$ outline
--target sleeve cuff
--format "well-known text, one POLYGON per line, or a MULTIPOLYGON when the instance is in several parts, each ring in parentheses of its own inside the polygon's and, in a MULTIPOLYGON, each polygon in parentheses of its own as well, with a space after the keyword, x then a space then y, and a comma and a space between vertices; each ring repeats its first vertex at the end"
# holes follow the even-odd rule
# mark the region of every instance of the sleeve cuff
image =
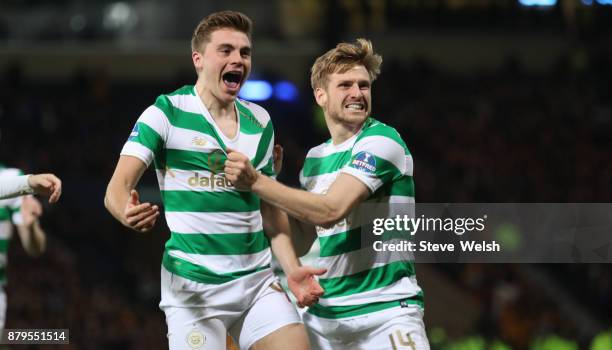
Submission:
POLYGON ((367 186, 371 193, 374 193, 383 183, 378 179, 373 179, 366 176, 360 171, 356 169, 350 167, 346 167, 342 169, 341 168, 340 172, 348 174, 356 178, 367 186))
POLYGON ((124 146, 120 153, 120 155, 128 156, 132 156, 137 158, 144 162, 147 167, 150 165, 153 159, 153 152, 144 146, 136 142, 132 142, 128 141, 124 146))

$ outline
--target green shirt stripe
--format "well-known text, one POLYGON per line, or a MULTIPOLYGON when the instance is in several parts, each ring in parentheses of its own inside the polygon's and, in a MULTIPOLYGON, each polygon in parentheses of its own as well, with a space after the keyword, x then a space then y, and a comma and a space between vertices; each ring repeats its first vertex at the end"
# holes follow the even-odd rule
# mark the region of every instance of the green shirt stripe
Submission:
POLYGON ((0 239, 0 253, 7 253, 9 244, 10 241, 7 239, 0 239))
POLYGON ((359 134, 355 142, 356 144, 361 140, 370 136, 383 136, 391 139, 401 145, 407 155, 410 155, 410 152, 407 147, 405 143, 399 134, 395 129, 390 127, 385 124, 378 122, 378 124, 375 124, 377 121, 370 117, 366 122, 363 127, 363 132, 359 134))
POLYGON ((326 236, 319 237, 320 249, 320 257, 328 257, 342 254, 357 250, 361 248, 361 226, 344 232, 326 236))
POLYGON ((270 146, 270 142, 272 142, 273 134, 274 136, 273 128, 271 120, 267 125, 262 135, 254 158, 252 161, 253 167, 258 167, 263 160, 270 146))
POLYGON ((190 95, 195 96, 194 87, 193 85, 186 85, 178 89, 171 93, 167 94, 167 96, 184 95, 190 95))
POLYGON ((8 207, 0 207, 0 221, 3 221, 10 220, 11 216, 11 212, 8 207))
POLYGON ((139 143, 144 146, 150 150, 154 153, 158 153, 160 151, 163 144, 163 141, 160 135, 152 128, 146 124, 141 122, 137 122, 138 132, 138 136, 130 136, 129 141, 135 142, 139 143))
POLYGON ((159 96, 154 105, 160 109, 168 119, 168 120, 172 126, 195 131, 206 134, 216 139, 219 143, 222 149, 226 149, 226 147, 211 124, 210 125, 204 116, 198 113, 191 113, 174 106, 170 100, 165 96, 159 96))
POLYGON ((423 293, 419 292, 418 294, 408 298, 400 300, 355 305, 345 306, 332 306, 328 307, 317 304, 310 307, 307 312, 322 318, 328 318, 335 319, 358 316, 395 307, 399 307, 403 304, 408 305, 417 305, 424 309, 423 293))
POLYGON ((193 264, 187 261, 171 256, 165 250, 162 261, 162 264, 167 270, 180 276, 189 279, 202 283, 213 284, 223 284, 242 277, 270 268, 270 264, 253 269, 222 274, 216 273, 202 266, 193 264))
POLYGON ((374 268, 346 276, 325 279, 321 278, 319 282, 321 286, 325 291, 324 298, 331 298, 360 293, 384 287, 392 284, 404 277, 410 277, 415 275, 415 270, 413 262, 401 261, 396 261, 383 266, 374 268))
POLYGON ((186 253, 210 255, 244 255, 257 253, 269 247, 269 242, 263 231, 258 231, 251 233, 225 233, 219 234, 181 233, 171 232, 171 238, 166 242, 166 250, 180 250, 186 253))
POLYGON ((206 170, 215 173, 224 172, 224 165, 227 158, 225 154, 219 151, 215 152, 202 152, 186 150, 172 149, 165 149, 166 163, 164 165, 171 169, 188 170, 206 170))
POLYGON ((172 191, 166 190, 161 192, 161 196, 165 207, 166 212, 246 212, 255 211, 260 209, 260 198, 251 192, 225 191, 220 192, 190 191, 172 191))
POLYGON ((240 132, 247 134, 256 134, 261 133, 264 128, 262 124, 258 120, 249 109, 245 106, 238 100, 236 100, 235 103, 239 113, 240 119, 240 132))
POLYGON ((390 196, 404 196, 415 197, 415 187, 414 182, 412 176, 405 176, 395 181, 390 183, 386 183, 377 190, 370 198, 376 198, 390 196))
POLYGON ((331 173, 341 168, 348 163, 351 158, 351 151, 337 152, 324 157, 316 158, 305 158, 304 165, 302 171, 303 176, 306 177, 315 176, 324 174, 331 173))

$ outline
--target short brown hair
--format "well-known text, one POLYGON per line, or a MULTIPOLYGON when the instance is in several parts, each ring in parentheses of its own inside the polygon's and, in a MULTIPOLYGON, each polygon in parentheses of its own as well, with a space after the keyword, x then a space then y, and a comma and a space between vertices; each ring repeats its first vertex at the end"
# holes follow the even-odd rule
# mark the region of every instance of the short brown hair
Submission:
POLYGON ((370 80, 374 81, 380 72, 380 67, 382 63, 382 57, 374 52, 371 41, 359 37, 355 43, 340 43, 335 48, 328 51, 317 59, 311 69, 311 85, 314 90, 318 88, 324 88, 328 82, 328 76, 334 73, 344 73, 356 65, 363 65, 369 73, 370 80))
POLYGON ((191 47, 192 51, 198 51, 202 45, 210 41, 210 35, 216 30, 224 28, 230 28, 244 33, 251 39, 252 22, 249 17, 248 17, 242 13, 234 11, 219 11, 211 14, 202 19, 195 29, 191 41, 191 47))

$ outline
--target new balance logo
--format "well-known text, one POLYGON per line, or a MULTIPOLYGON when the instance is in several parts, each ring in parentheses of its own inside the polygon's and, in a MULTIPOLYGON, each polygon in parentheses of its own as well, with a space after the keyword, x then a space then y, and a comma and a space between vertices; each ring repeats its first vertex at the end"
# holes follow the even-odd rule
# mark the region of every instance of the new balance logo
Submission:
POLYGON ((194 146, 199 147, 204 147, 208 142, 207 140, 201 137, 197 137, 197 136, 193 138, 191 142, 194 146))

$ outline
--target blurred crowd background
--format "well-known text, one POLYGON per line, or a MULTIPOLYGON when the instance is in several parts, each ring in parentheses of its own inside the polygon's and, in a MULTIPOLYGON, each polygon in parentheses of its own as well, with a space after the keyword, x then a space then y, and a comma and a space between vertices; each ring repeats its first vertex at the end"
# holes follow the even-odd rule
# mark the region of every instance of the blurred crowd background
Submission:
MULTIPOLYGON (((311 0, 171 2, 160 1, 0 0, 0 163, 30 172, 52 171, 62 177, 65 188, 60 204, 45 207, 43 225, 48 234, 48 252, 38 259, 28 259, 16 238, 9 247, 7 328, 70 328, 70 345, 61 349, 166 349, 164 314, 158 309, 160 261, 168 231, 162 218, 153 232, 143 235, 123 229, 103 207, 103 196, 122 147, 139 115, 159 95, 196 81, 190 58, 189 41, 192 29, 204 15, 220 9, 241 10, 254 20, 252 81, 267 83, 268 93, 244 95, 267 108, 275 125, 276 139, 285 149, 284 168, 279 180, 294 186, 307 149, 328 139, 320 110, 315 106, 309 84, 309 68, 316 57, 339 42, 367 36, 384 58, 382 73, 373 88, 373 116, 397 128, 414 156, 417 202, 609 202, 612 195, 612 3, 604 0, 311 0)), ((426 324, 433 349, 455 350, 554 349, 612 349, 612 269, 604 264, 421 264, 416 268, 426 296, 426 324)), ((154 172, 149 171, 139 185, 143 200, 160 201, 154 172)))

